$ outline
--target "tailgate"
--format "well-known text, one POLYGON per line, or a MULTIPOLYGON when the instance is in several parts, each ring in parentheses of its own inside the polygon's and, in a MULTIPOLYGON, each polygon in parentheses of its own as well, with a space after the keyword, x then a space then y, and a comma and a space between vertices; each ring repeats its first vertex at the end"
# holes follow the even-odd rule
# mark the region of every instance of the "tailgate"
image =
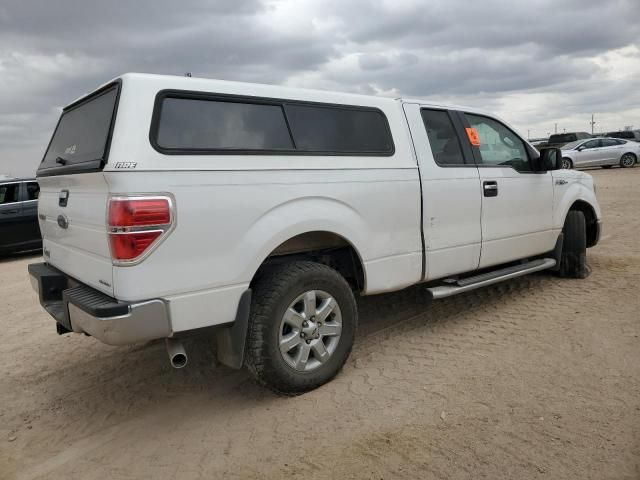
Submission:
POLYGON ((45 261, 72 277, 109 295, 113 296, 112 265, 106 226, 106 213, 108 193, 108 187, 102 172, 75 175, 64 175, 43 177, 38 179, 41 188, 38 207, 38 214, 43 240, 43 250, 45 261), (66 197, 66 207, 61 199, 66 197))

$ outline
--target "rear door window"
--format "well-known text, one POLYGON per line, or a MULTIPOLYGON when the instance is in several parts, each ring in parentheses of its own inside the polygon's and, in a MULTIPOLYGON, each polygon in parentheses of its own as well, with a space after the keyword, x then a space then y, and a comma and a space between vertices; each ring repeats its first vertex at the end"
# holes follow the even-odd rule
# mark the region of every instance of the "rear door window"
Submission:
POLYGON ((435 162, 441 166, 464 165, 464 158, 459 139, 455 131, 453 123, 447 111, 442 110, 422 109, 421 113, 435 162))
POLYGON ((27 182, 26 185, 27 199, 25 200, 37 200, 39 196, 39 190, 40 192, 39 184, 36 182, 27 182))
POLYGON ((118 92, 118 85, 113 85, 105 90, 89 97, 75 105, 69 107, 63 111, 53 136, 43 160, 38 170, 38 175, 45 173, 49 169, 55 169, 56 173, 63 174, 70 173, 70 170, 77 170, 78 165, 83 165, 85 170, 96 167, 92 170, 100 170, 106 160, 107 150, 112 124, 114 117, 118 92))
POLYGON ((12 183, 10 184, 4 184, 0 185, 0 205, 15 203, 19 201, 19 191, 20 183, 12 183))

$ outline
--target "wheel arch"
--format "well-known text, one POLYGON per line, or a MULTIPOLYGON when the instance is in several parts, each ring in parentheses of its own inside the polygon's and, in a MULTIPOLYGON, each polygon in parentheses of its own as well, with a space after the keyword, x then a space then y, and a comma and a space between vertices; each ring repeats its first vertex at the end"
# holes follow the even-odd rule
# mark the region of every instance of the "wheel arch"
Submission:
POLYGON ((571 205, 567 212, 572 211, 581 211, 585 217, 586 224, 587 244, 587 248, 594 246, 598 240, 598 226, 597 224, 598 220, 596 212, 593 206, 589 203, 583 200, 576 200, 571 205))
POLYGON ((310 260, 327 265, 339 272, 356 291, 364 291, 366 287, 366 276, 364 262, 361 254, 352 241, 342 234, 327 230, 309 230, 290 236, 275 247, 264 257, 253 275, 251 282, 253 284, 264 268, 277 263, 299 260, 310 260))

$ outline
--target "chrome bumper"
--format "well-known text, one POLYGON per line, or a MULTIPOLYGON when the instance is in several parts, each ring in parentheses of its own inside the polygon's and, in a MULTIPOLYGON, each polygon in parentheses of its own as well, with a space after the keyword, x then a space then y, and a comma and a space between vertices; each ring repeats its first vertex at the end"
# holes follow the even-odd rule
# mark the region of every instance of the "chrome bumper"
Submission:
POLYGON ((121 302, 79 282, 60 271, 44 263, 29 265, 30 280, 34 289, 38 294, 41 305, 63 327, 61 332, 68 331, 88 334, 107 344, 114 345, 126 345, 171 336, 172 332, 168 309, 165 302, 159 298, 140 302, 121 302))

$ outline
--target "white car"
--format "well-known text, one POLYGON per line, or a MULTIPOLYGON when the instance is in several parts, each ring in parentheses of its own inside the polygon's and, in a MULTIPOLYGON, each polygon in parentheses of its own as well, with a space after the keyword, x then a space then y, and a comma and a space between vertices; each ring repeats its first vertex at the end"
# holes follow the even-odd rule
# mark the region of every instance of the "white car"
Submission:
POLYGON ((83 332, 109 344, 119 345, 165 338, 172 366, 183 367, 188 361, 182 338, 189 335, 217 335, 217 357, 235 369, 245 365, 259 381, 278 392, 295 394, 317 387, 335 376, 349 355, 357 328, 356 296, 390 292, 422 282, 426 294, 438 299, 544 269, 577 278, 586 277, 585 250, 599 242, 601 216, 591 175, 562 169, 559 149, 537 151, 501 119, 480 110, 442 106, 415 99, 397 99, 182 77, 126 74, 65 107, 36 176, 41 187, 38 215, 43 236, 44 263, 29 265, 32 283, 44 308, 55 318, 58 333, 83 332))
POLYGON ((618 165, 624 168, 634 167, 640 155, 640 143, 636 142, 613 138, 594 138, 592 139, 575 141, 565 145, 562 148, 563 168, 568 169, 586 167, 597 167, 610 168, 611 166, 618 165))

